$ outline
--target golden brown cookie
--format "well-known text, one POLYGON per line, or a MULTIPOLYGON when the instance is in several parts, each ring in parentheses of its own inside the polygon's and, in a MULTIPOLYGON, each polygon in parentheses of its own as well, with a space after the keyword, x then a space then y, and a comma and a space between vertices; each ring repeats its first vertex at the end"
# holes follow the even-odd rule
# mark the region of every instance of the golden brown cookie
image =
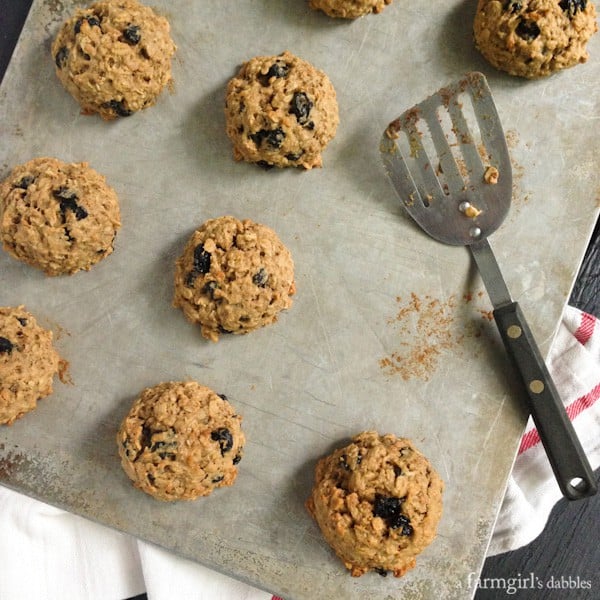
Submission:
POLYGON ((135 401, 120 427, 117 437, 118 450, 123 468, 136 487, 156 498, 163 501, 190 500, 211 494, 214 489, 234 484, 237 474, 237 464, 241 461, 245 437, 241 428, 241 417, 237 415, 227 398, 194 381, 181 382, 165 382, 144 390, 135 401))
POLYGON ((295 292, 293 260, 290 253, 272 229, 249 220, 241 221, 228 215, 206 222, 192 234, 176 264, 174 300, 174 307, 181 308, 189 321, 200 324, 202 336, 217 342, 221 333, 244 334, 276 321, 279 313, 292 305, 291 297, 295 292))
POLYGON ((113 252, 113 242, 120 224, 120 210, 116 193, 106 182, 105 178, 85 163, 66 163, 54 158, 36 158, 22 165, 17 166, 0 185, 0 234, 4 249, 15 258, 41 269, 48 275, 72 274, 80 270, 88 270, 95 264, 113 252))
POLYGON ((309 4, 312 9, 321 10, 329 16, 336 18, 341 18, 354 19, 372 13, 376 14, 382 12, 386 5, 391 4, 392 0, 309 0, 309 4))
POLYGON ((474 23, 474 35, 476 46, 485 58, 495 67, 512 75, 528 78, 539 78, 587 61, 588 57, 586 46, 588 41, 597 30, 595 6, 591 0, 479 0, 474 23))
POLYGON ((235 77, 228 82, 225 111, 227 133, 233 144, 234 159, 270 166, 284 167, 295 166, 309 169, 322 166, 321 153, 335 135, 339 121, 338 108, 335 90, 327 75, 306 61, 287 52, 276 56, 258 56, 245 63, 235 77))
POLYGON ((85 114, 97 113, 106 120, 127 116, 154 104, 164 88, 171 83, 171 60, 177 48, 170 37, 170 26, 165 18, 157 15, 152 9, 134 0, 103 0, 77 10, 63 25, 53 43, 51 52, 56 68, 56 73, 63 85, 78 102, 85 114))
POLYGON ((33 315, 26 311, 22 305, 18 307, 0 307, 0 424, 9 424, 36 408, 37 401, 51 394, 53 390, 53 379, 56 374, 63 376, 67 364, 60 357, 52 344, 53 334, 39 325, 33 315))
POLYGON ((359 576, 371 570, 384 574, 390 571, 398 578, 416 565, 416 557, 434 539, 438 522, 441 516, 443 483, 428 461, 409 440, 387 434, 382 436, 372 430, 355 436, 351 443, 320 460, 316 466, 315 483, 306 506, 320 528, 324 537, 353 576, 359 576))

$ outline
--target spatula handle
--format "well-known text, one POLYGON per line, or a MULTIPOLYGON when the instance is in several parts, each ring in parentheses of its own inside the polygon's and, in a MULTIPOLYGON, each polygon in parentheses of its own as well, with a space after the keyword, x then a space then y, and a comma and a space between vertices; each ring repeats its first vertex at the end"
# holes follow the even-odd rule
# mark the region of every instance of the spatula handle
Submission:
POLYGON ((597 489, 593 472, 567 414, 524 316, 517 302, 513 302, 494 311, 494 316, 505 346, 519 373, 525 390, 529 409, 558 483, 564 496, 572 501, 594 495, 597 489))

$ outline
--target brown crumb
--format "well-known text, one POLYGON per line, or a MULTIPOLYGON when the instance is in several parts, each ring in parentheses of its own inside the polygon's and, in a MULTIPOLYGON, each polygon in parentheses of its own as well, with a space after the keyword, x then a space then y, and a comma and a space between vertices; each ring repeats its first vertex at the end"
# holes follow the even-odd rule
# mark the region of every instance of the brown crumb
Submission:
POLYGON ((389 375, 399 375, 405 380, 416 378, 427 380, 435 369, 440 355, 445 350, 451 349, 456 343, 455 334, 451 331, 454 318, 453 309, 456 303, 454 295, 444 302, 426 295, 422 298, 415 293, 411 293, 410 300, 402 305, 402 298, 397 297, 397 302, 401 305, 395 317, 387 322, 399 325, 401 334, 405 334, 409 341, 404 343, 402 350, 393 351, 390 355, 379 360, 380 367, 389 375))
MULTIPOLYGON (((398 307, 396 315, 387 321, 388 325, 393 326, 399 333, 401 340, 393 351, 378 360, 379 366, 386 375, 400 376, 403 380, 416 379, 427 381, 431 378, 444 354, 448 352, 456 353, 461 351, 461 344, 467 338, 477 338, 481 336, 483 325, 478 325, 473 321, 461 318, 461 308, 454 294, 445 300, 436 299, 428 295, 420 296, 413 292, 407 300, 397 295, 396 300, 398 307)), ((472 302, 475 296, 480 298, 484 295, 483 291, 476 292, 468 291, 461 297, 465 305, 472 302)), ((474 307, 485 319, 492 321, 494 312, 474 307)))
POLYGON ((497 184, 499 177, 499 172, 497 168, 492 166, 488 166, 484 174, 484 181, 488 184, 497 184))

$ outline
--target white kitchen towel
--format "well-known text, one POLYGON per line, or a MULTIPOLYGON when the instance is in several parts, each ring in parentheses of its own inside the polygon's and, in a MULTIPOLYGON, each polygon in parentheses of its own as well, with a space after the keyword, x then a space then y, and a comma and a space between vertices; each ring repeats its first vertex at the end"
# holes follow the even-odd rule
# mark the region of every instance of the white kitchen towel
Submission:
MULTIPOLYGON (((0 600, 20 600, 34 598, 41 600, 119 600, 147 591, 150 600, 275 600, 276 596, 234 580, 163 550, 21 495, 0 486, 0 600)), ((600 463, 600 370, 600 322, 593 317, 567 306, 548 359, 548 366, 592 465, 596 469, 600 463)), ((523 438, 490 547, 490 554, 513 550, 533 540, 543 529, 552 508, 561 495, 534 428, 529 425, 523 438)))

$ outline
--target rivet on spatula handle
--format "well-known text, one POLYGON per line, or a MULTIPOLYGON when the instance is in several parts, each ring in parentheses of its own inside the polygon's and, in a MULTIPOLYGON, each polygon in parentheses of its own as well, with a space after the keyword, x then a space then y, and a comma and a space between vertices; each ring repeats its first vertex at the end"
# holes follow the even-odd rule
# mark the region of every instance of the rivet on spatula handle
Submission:
POLYGON ((552 380, 518 303, 514 302, 494 310, 494 316, 505 346, 519 374, 525 389, 528 406, 557 481, 564 496, 572 501, 594 495, 597 489, 593 472, 565 410, 557 390, 552 380))

